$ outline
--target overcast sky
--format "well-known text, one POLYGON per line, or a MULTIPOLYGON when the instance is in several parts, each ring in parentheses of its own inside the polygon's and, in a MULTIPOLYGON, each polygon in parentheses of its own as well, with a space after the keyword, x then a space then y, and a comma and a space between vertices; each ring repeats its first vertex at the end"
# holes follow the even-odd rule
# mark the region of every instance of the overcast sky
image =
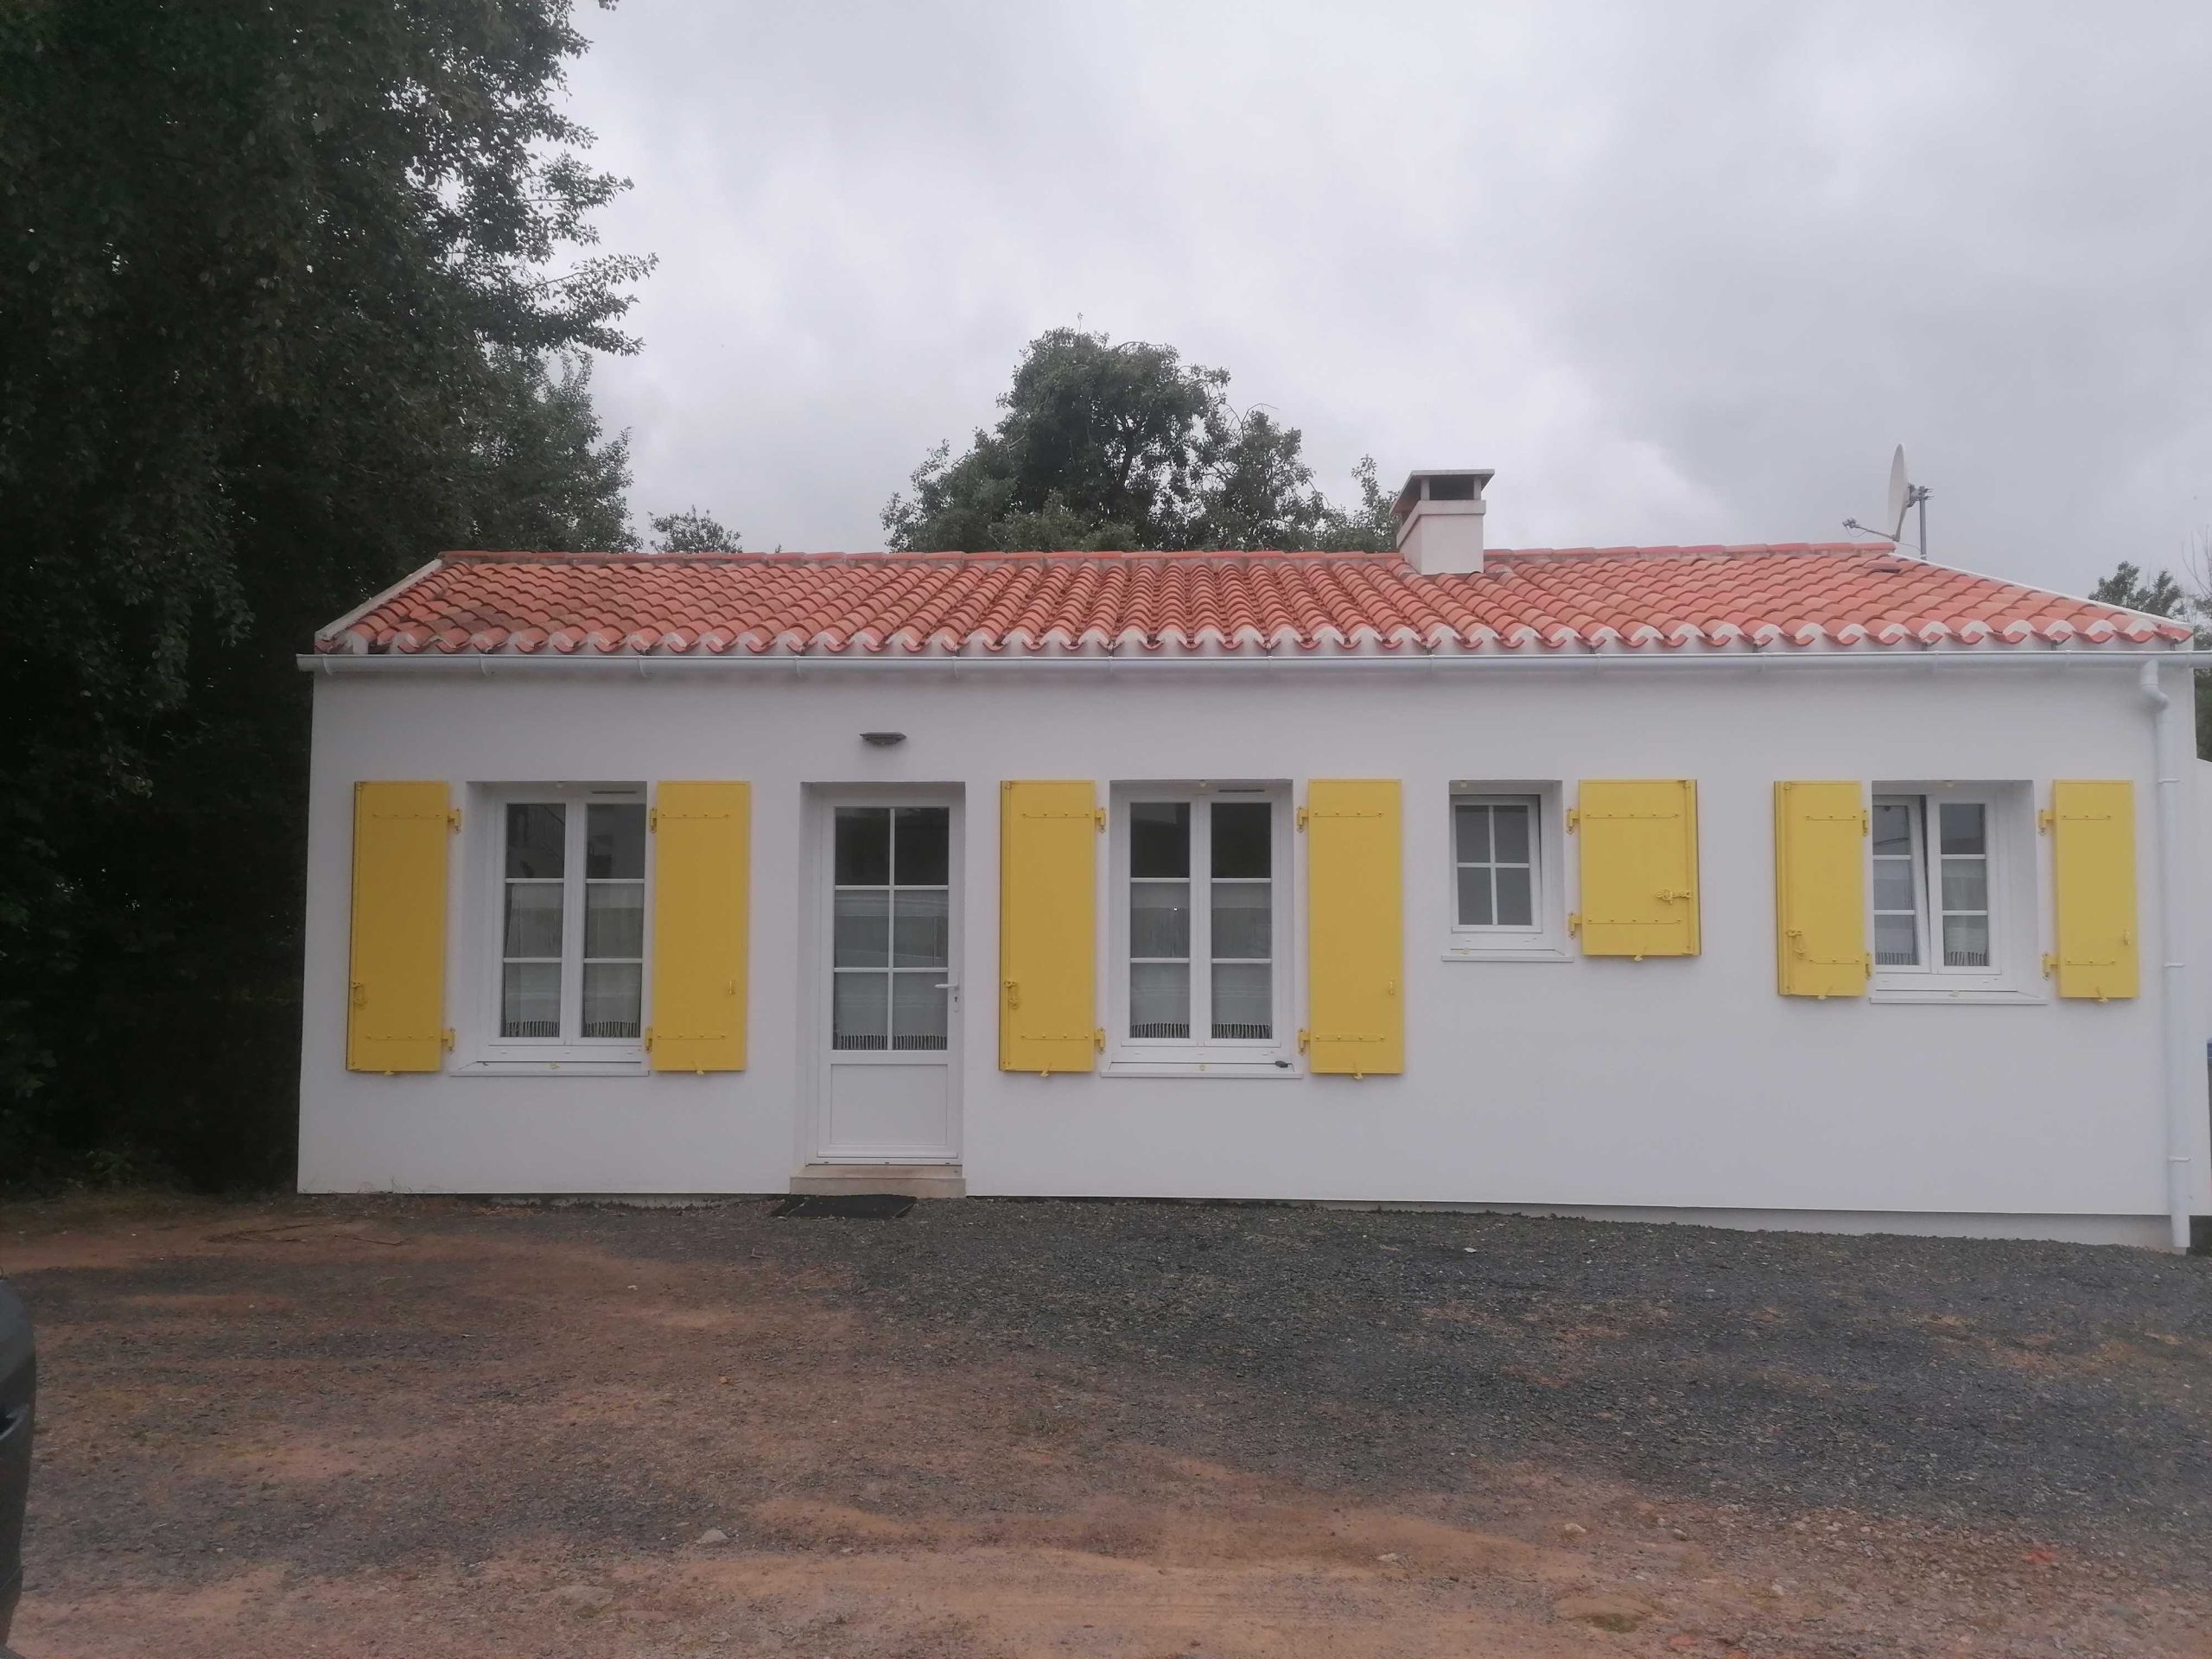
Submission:
POLYGON ((2176 563, 2212 512, 2212 6, 1472 4, 822 4, 630 0, 578 18, 595 45, 571 74, 573 111, 601 137, 595 159, 636 186, 601 219, 607 247, 660 256, 631 319, 643 353, 599 366, 602 412, 632 434, 639 511, 706 505, 758 545, 820 551, 880 546, 880 509, 934 442, 988 423, 1024 341, 1058 323, 1172 344, 1302 429, 1320 482, 1342 495, 1358 455, 1374 454, 1388 482, 1414 467, 1491 466, 1492 545, 1840 539, 1843 518, 1878 518, 1893 443, 1931 490, 1930 540, 1938 560, 2079 591, 2120 559, 2176 563))

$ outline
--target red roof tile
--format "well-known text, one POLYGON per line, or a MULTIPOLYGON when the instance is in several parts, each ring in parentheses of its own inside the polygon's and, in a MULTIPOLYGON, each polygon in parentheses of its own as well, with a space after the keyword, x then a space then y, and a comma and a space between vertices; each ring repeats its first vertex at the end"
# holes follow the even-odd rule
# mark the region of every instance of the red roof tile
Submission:
POLYGON ((316 638, 317 652, 361 653, 872 653, 1344 651, 1609 652, 1723 648, 2186 642, 2187 626, 1848 544, 1492 550, 1481 574, 1422 575, 1395 556, 1260 553, 936 555, 450 555, 316 638))

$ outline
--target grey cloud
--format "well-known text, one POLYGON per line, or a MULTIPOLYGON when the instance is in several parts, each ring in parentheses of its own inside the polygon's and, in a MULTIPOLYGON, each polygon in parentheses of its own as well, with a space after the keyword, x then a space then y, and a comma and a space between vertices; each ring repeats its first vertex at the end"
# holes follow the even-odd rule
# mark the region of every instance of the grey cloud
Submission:
POLYGON ((1302 425, 1323 481, 1339 490, 1363 451, 1386 470, 1472 462, 1498 468, 1491 532, 1498 543, 1829 538, 1878 509, 1890 444, 1904 439, 1928 484, 1938 557, 2078 590, 2120 558, 2170 563, 2212 512, 2212 375, 2207 375, 2212 210, 2201 182, 2212 124, 2212 18, 2199 7, 1869 6, 739 6, 634 1, 584 21, 598 43, 572 76, 574 108, 637 188, 602 219, 608 245, 662 256, 633 317, 645 351, 600 372, 606 414, 633 432, 640 508, 709 503, 757 546, 875 546, 878 509, 932 442, 984 423, 1024 340, 1077 315, 1119 336, 1162 340, 1234 373, 1236 394, 1302 425))

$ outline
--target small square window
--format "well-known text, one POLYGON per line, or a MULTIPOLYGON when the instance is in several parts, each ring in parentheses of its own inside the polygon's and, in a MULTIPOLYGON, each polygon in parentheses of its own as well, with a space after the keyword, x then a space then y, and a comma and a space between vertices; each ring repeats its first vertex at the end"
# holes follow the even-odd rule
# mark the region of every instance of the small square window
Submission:
POLYGON ((1452 809, 1458 928, 1471 930, 1499 930, 1528 934, 1538 930, 1537 861, 1539 803, 1535 797, 1497 797, 1455 799, 1452 809))
POLYGON ((1557 785, 1543 784, 1486 785, 1459 783, 1452 786, 1449 811, 1451 926, 1446 957, 1528 960, 1566 959, 1562 926, 1565 907, 1551 849, 1558 835, 1557 785))

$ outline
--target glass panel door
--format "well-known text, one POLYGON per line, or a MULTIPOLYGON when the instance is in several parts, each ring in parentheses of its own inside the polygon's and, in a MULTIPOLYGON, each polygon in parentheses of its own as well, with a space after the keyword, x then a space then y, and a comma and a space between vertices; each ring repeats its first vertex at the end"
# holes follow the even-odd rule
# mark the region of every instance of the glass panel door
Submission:
POLYGON ((945 1052, 949 1046, 950 887, 950 808, 938 806, 899 807, 840 806, 834 811, 831 1046, 836 1051, 945 1052))

